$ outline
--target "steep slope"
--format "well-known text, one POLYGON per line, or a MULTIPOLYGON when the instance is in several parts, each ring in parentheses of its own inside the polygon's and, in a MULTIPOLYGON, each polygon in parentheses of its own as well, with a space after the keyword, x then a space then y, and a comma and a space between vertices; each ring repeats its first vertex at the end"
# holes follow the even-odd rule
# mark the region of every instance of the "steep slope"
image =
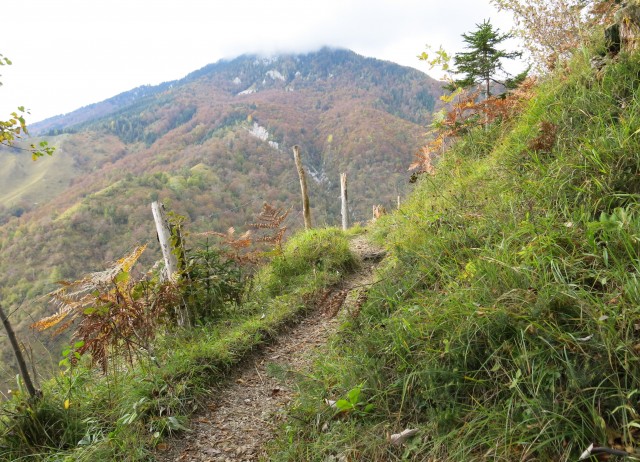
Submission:
MULTIPOLYGON (((341 50, 324 49, 316 53, 265 58, 246 56, 208 66, 178 81, 136 89, 105 101, 33 126, 59 148, 54 158, 40 164, 21 159, 2 167, 0 177, 7 182, 0 204, 0 297, 21 331, 46 308, 33 299, 54 287, 54 282, 102 268, 105 262, 119 257, 136 244, 156 240, 148 203, 161 198, 174 212, 187 217, 189 231, 221 230, 251 222, 265 200, 283 208, 296 207, 287 224, 293 228, 299 226, 297 180, 291 157, 291 146, 300 144, 310 177, 313 215, 317 224, 338 222, 339 172, 346 171, 349 175, 352 221, 368 219, 372 203, 393 204, 406 185, 406 167, 422 140, 425 126, 440 94, 441 84, 418 71, 341 50)), ((154 249, 148 255, 148 264, 158 255, 154 249)))
POLYGON ((640 55, 621 53, 597 71, 584 52, 539 85, 518 119, 476 128, 458 141, 438 164, 434 175, 424 175, 410 199, 395 213, 378 222, 373 233, 388 247, 390 255, 359 315, 346 325, 313 370, 299 379, 300 394, 268 460, 281 461, 373 460, 448 461, 545 461, 610 460, 604 450, 636 460, 639 452, 640 322, 640 96, 640 55), (394 437, 409 429, 412 437, 393 445, 394 437), (347 402, 339 409, 331 409, 326 400, 347 402))

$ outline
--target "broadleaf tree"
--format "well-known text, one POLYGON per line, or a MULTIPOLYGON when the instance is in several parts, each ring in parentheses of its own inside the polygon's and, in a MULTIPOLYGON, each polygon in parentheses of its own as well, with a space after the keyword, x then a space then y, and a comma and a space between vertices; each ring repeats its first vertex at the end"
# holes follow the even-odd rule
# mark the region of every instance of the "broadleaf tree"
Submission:
MULTIPOLYGON (((30 148, 22 148, 14 146, 15 142, 21 139, 24 135, 28 135, 27 125, 23 115, 28 113, 24 107, 19 107, 16 111, 12 112, 8 120, 0 120, 0 145, 12 147, 30 152, 33 160, 46 155, 52 155, 56 148, 47 145, 49 144, 45 141, 41 141, 37 146, 31 143, 30 148)), ((14 352, 24 384, 29 394, 32 398, 36 398, 38 394, 31 379, 26 363, 9 318, 4 311, 0 303, 0 321, 2 322, 14 352)), ((11 65, 11 60, 0 54, 0 66, 11 65)))
POLYGON ((618 0, 491 0, 492 4, 499 10, 512 13, 515 24, 515 34, 522 39, 524 47, 528 52, 528 57, 537 71, 542 72, 555 67, 558 60, 564 60, 570 57, 591 35, 592 26, 608 22, 613 14, 622 2, 618 0))

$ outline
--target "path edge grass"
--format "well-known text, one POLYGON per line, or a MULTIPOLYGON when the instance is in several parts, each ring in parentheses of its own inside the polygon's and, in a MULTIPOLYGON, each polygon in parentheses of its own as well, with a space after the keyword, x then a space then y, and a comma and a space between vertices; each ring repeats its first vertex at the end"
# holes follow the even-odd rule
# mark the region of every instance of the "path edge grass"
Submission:
POLYGON ((210 396, 211 389, 223 382, 230 371, 261 346, 272 341, 288 326, 294 325, 314 308, 325 293, 358 267, 357 257, 349 250, 348 237, 338 228, 324 228, 296 233, 286 243, 281 254, 276 256, 256 273, 236 317, 188 330, 169 329, 158 337, 155 348, 160 368, 142 360, 135 368, 120 371, 115 375, 104 377, 82 365, 43 384, 43 395, 40 401, 27 406, 19 390, 15 392, 12 400, 4 404, 0 438, 0 460, 23 461, 65 461, 119 460, 127 462, 153 460, 153 450, 163 442, 165 436, 188 430, 188 418, 202 406, 210 396))

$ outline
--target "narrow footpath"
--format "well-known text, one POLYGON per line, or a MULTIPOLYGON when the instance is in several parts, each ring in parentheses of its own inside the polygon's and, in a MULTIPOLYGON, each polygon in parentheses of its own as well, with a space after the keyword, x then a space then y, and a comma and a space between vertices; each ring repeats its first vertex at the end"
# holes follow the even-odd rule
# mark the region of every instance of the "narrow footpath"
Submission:
POLYGON ((167 441, 156 454, 157 462, 239 462, 258 461, 264 454, 265 444, 274 438, 275 433, 286 416, 287 407, 295 395, 291 381, 283 378, 308 369, 316 352, 326 345, 328 339, 337 329, 340 315, 355 316, 366 297, 367 290, 374 281, 374 268, 385 255, 380 248, 372 246, 364 236, 358 236, 350 242, 351 251, 357 255, 361 263, 360 268, 326 293, 305 318, 282 333, 275 342, 266 346, 239 365, 237 369, 212 395, 206 410, 195 416, 189 425, 190 431, 167 441))

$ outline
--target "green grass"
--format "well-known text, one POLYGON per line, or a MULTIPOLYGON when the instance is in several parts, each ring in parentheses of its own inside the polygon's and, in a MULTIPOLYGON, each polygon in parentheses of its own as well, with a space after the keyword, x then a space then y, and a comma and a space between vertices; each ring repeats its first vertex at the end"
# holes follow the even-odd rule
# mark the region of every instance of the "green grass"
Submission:
POLYGON ((342 231, 336 228, 325 228, 306 232, 295 236, 285 244, 282 255, 276 256, 272 261, 270 265, 266 267, 255 277, 252 289, 258 298, 268 298, 284 291, 294 293, 311 288, 318 288, 338 281, 345 273, 352 272, 356 266, 356 261, 350 252, 348 244, 342 231))
MULTIPOLYGON (((74 158, 70 155, 57 155, 55 159, 47 157, 41 159, 37 162, 33 161, 28 153, 22 153, 7 148, 3 154, 3 162, 0 168, 0 184, 4 185, 0 196, 0 205, 7 207, 23 202, 31 204, 48 200, 59 193, 68 186, 70 180, 79 174, 78 168, 74 166, 74 158)), ((55 145, 58 148, 64 138, 60 138, 55 145)))
POLYGON ((257 282, 245 296, 244 303, 229 311, 227 317, 215 323, 188 330, 169 329, 157 339, 154 351, 160 368, 149 358, 140 360, 134 369, 114 363, 108 376, 104 376, 82 364, 62 373, 44 386, 44 396, 38 403, 29 405, 18 391, 11 402, 4 403, 0 428, 0 460, 15 461, 72 461, 118 460, 130 462, 152 459, 150 450, 168 434, 183 431, 188 416, 202 404, 212 386, 222 381, 229 370, 260 345, 271 340, 284 325, 293 322, 309 308, 322 289, 338 281, 341 273, 353 270, 357 263, 348 248, 346 236, 336 229, 321 229, 297 234, 290 239, 279 256, 260 270, 255 281, 269 281, 266 289, 260 289, 257 282))
POLYGON ((516 121, 473 131, 445 154, 434 176, 424 176, 402 209, 378 221, 372 235, 391 252, 358 318, 346 324, 307 378, 299 382, 301 392, 279 441, 272 445, 270 460, 286 461, 365 460, 465 461, 574 460, 589 444, 635 448, 640 420, 640 335, 637 328, 640 317, 640 134, 640 105, 639 88, 640 56, 622 56, 598 78, 589 67, 588 57, 576 57, 569 71, 541 83, 534 98, 516 121), (369 413, 337 414, 323 401, 340 399, 356 386, 362 386, 362 399, 373 406, 369 413), (557 138, 551 150, 535 152, 529 147, 544 120, 557 127, 557 138), (390 446, 386 436, 413 427, 420 432, 402 447, 390 446))

